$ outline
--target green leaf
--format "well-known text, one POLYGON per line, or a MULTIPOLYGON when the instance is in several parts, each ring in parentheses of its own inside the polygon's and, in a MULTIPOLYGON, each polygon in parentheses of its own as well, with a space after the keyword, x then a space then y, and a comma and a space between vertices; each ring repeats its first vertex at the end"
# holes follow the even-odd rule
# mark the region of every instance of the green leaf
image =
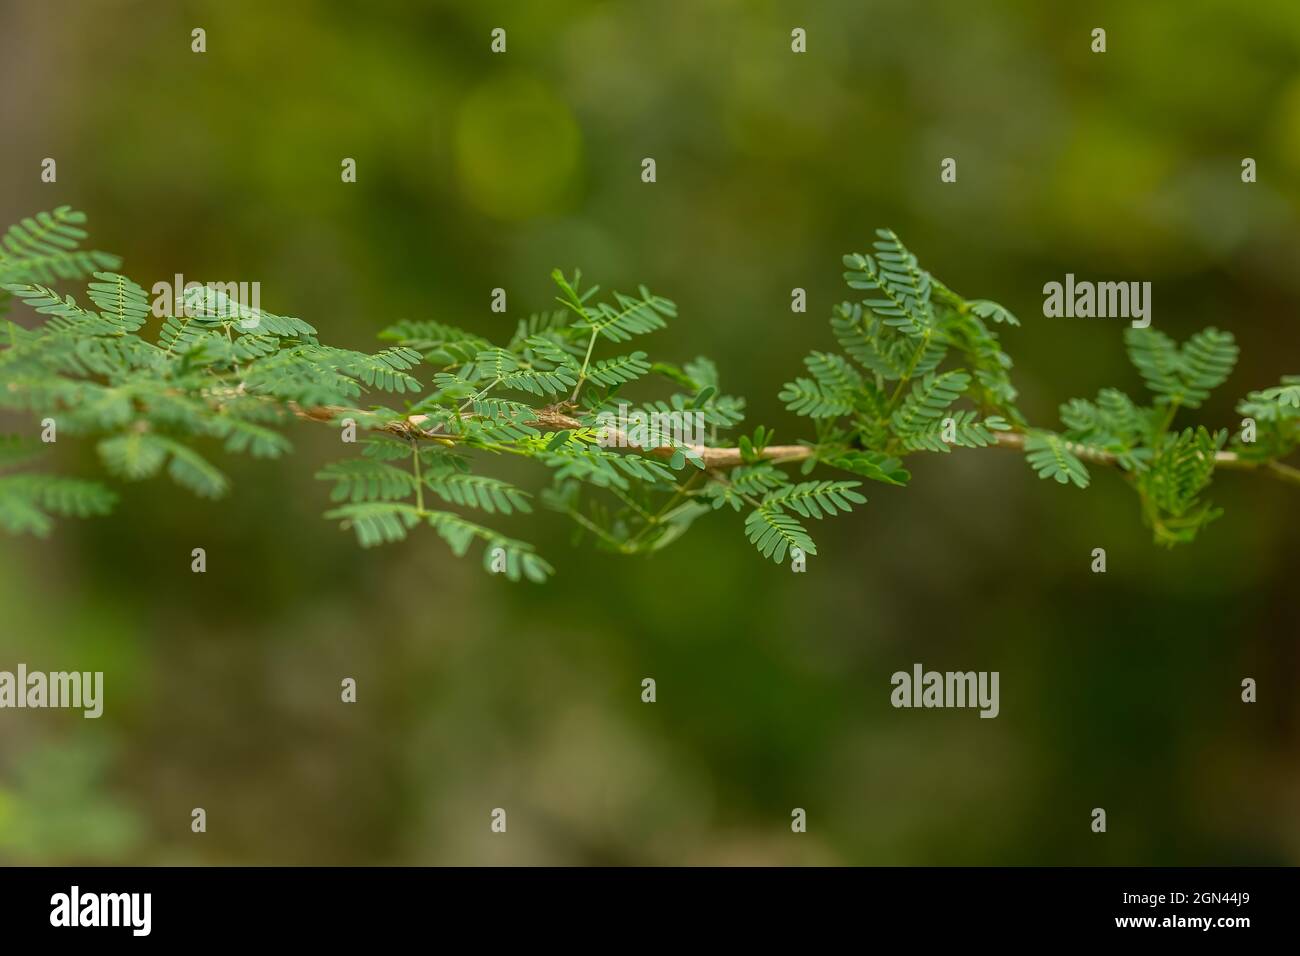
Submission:
MULTIPOLYGON (((315 474, 317 479, 336 482, 330 500, 359 502, 406 499, 415 490, 415 479, 411 472, 379 460, 364 457, 347 459, 329 464, 315 474)), ((408 448, 404 456, 410 458, 410 452, 408 448)))
POLYGON ((813 380, 797 377, 793 382, 786 383, 777 397, 785 403, 786 409, 800 415, 820 419, 836 418, 846 414, 853 409, 852 396, 842 392, 834 391, 827 392, 813 380))
POLYGON ((130 480, 142 480, 156 475, 166 461, 169 448, 164 440, 148 432, 132 430, 123 434, 103 439, 97 444, 97 450, 111 473, 130 480))
POLYGON ((1192 336, 1181 348, 1165 334, 1153 328, 1131 328, 1125 329, 1125 340, 1130 359, 1139 372, 1146 386, 1156 397, 1156 404, 1171 404, 1191 408, 1198 408, 1213 389, 1225 381, 1235 365, 1239 351, 1231 334, 1210 327, 1192 336))
POLYGON ((705 489, 705 494, 711 501, 713 509, 719 509, 725 505, 729 505, 738 512, 746 496, 759 496, 788 483, 789 479, 785 472, 768 463, 737 466, 732 469, 726 481, 712 481, 705 489))
POLYGON ((1187 386, 1188 396, 1181 402, 1187 407, 1198 407, 1208 396, 1211 391, 1226 381, 1235 366, 1239 353, 1239 349, 1232 334, 1211 327, 1195 334, 1184 344, 1181 351, 1182 367, 1182 376, 1187 386))
POLYGON ((437 476, 425 476, 425 482, 430 489, 445 501, 468 507, 477 508, 489 513, 501 512, 508 515, 516 510, 527 513, 532 510, 528 500, 528 495, 509 483, 493 478, 470 474, 457 474, 443 477, 437 476))
POLYGON ((380 339, 392 341, 420 352, 431 365, 450 365, 471 362, 481 352, 492 346, 486 339, 455 327, 432 321, 403 321, 387 328, 378 335, 380 339))
POLYGON ((1239 413, 1262 420, 1271 421, 1300 418, 1300 376, 1288 376, 1283 379, 1284 384, 1249 393, 1247 397, 1236 407, 1239 413))
POLYGON ((41 212, 10 227, 0 243, 0 285, 75 279, 93 274, 95 270, 115 268, 121 262, 118 257, 102 252, 81 250, 80 245, 87 235, 80 227, 86 220, 85 215, 64 205, 50 212, 41 212))
POLYGON ((51 475, 26 473, 0 476, 0 527, 11 533, 29 533, 42 537, 48 534, 53 524, 50 514, 80 518, 109 514, 118 498, 113 492, 96 482, 51 475))
POLYGON ((504 387, 528 392, 537 396, 564 394, 570 391, 577 383, 577 369, 566 365, 562 365, 550 370, 543 370, 534 368, 517 370, 503 376, 501 383, 504 387))
POLYGON ((801 415, 817 419, 835 418, 849 413, 854 407, 856 391, 862 387, 862 377, 842 357, 832 354, 815 352, 805 358, 805 365, 813 375, 813 379, 798 378, 784 386, 778 398, 786 403, 787 409, 801 415))
POLYGON ((1211 433, 1202 426, 1173 435, 1156 453, 1146 470, 1136 477, 1137 485, 1144 507, 1144 518, 1152 530, 1157 543, 1170 547, 1192 541, 1201 529, 1221 515, 1221 511, 1200 499, 1201 492, 1210 484, 1215 466, 1216 454, 1226 441, 1227 431, 1211 433))
POLYGON ((89 298, 100 308, 102 317, 120 330, 128 332, 137 330, 144 325, 150 314, 150 303, 145 290, 126 277, 111 273, 97 272, 93 274, 98 281, 87 284, 89 298))
POLYGON ((669 300, 651 294, 645 287, 640 287, 640 297, 633 297, 620 293, 614 293, 615 305, 603 302, 588 307, 575 323, 573 327, 591 329, 610 341, 617 343, 627 341, 634 336, 651 332, 666 327, 666 319, 676 317, 676 305, 669 300))
POLYGON ((898 486, 904 486, 910 479, 910 473, 903 468, 899 459, 874 451, 850 451, 821 458, 826 464, 878 481, 898 486))
POLYGON ((868 499, 854 490, 862 484, 856 481, 813 480, 793 485, 787 485, 767 494, 763 500, 763 509, 779 513, 788 508, 806 518, 820 519, 825 516, 832 516, 842 512, 851 512, 853 504, 864 504, 868 499))
POLYGON ((1005 420, 997 416, 990 416, 981 420, 976 410, 953 410, 945 418, 932 420, 904 436, 902 442, 903 447, 910 451, 921 450, 944 453, 950 452, 952 447, 983 448, 996 443, 995 432, 1008 430, 1010 426, 1005 420))
POLYGON ((914 383, 911 391, 891 417, 890 426, 894 433, 902 438, 921 433, 928 425, 943 416, 951 404, 957 400, 970 384, 970 376, 960 369, 941 373, 930 373, 914 383))
POLYGON ((613 387, 635 380, 650 371, 651 365, 646 359, 646 353, 638 351, 627 355, 609 359, 596 363, 588 368, 586 376, 589 380, 606 387, 613 387))
POLYGON ((817 554, 814 542, 800 523, 792 515, 765 507, 761 507, 752 511, 747 518, 745 528, 747 538, 765 558, 770 558, 776 563, 781 563, 789 549, 798 548, 806 555, 817 554))
POLYGON ((982 318, 989 319, 999 324, 1007 324, 1013 326, 1019 326, 1020 322, 1009 310, 995 302, 987 300, 975 300, 968 303, 971 311, 976 315, 982 318))
POLYGON ((879 238, 873 245, 875 256, 856 254, 845 256, 843 261, 848 271, 843 275, 850 288, 874 291, 883 297, 864 300, 862 304, 889 327, 898 329, 911 338, 927 337, 935 330, 935 319, 931 303, 931 281, 929 275, 919 268, 916 257, 905 248, 895 233, 887 229, 879 229, 875 232, 879 238))
POLYGON ((1025 449, 1028 462, 1042 479, 1052 478, 1062 484, 1072 483, 1080 488, 1087 488, 1090 478, 1088 471, 1081 460, 1070 449, 1067 442, 1056 434, 1043 431, 1031 431, 1026 437, 1025 449))
POLYGON ((167 439, 160 439, 172 455, 167 471, 175 482, 202 497, 217 498, 225 494, 228 489, 228 481, 224 475, 199 454, 183 444, 167 439))
POLYGON ((361 546, 367 548, 386 543, 392 543, 406 539, 408 530, 421 520, 415 506, 399 502, 363 502, 345 505, 325 513, 325 519, 339 520, 343 529, 352 528, 361 546))
POLYGON ((416 392, 421 390, 421 383, 403 370, 417 366, 422 360, 422 354, 406 346, 396 346, 372 355, 348 350, 324 349, 320 352, 322 363, 344 374, 359 378, 368 386, 395 393, 416 392))
POLYGON ((505 537, 451 512, 429 512, 426 517, 427 521, 448 544, 456 556, 464 556, 475 538, 484 540, 483 566, 489 573, 501 574, 514 583, 524 578, 542 584, 554 571, 551 565, 535 553, 532 544, 505 537))

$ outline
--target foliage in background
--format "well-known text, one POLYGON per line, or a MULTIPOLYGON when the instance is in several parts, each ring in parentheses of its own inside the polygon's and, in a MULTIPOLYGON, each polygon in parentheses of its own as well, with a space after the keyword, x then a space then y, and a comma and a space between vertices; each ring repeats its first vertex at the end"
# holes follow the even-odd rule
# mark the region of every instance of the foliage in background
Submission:
POLYGON ((106 791, 105 780, 110 774, 115 747, 103 738, 88 734, 65 742, 38 739, 38 745, 22 753, 10 768, 10 782, 0 784, 0 860, 28 863, 52 857, 89 862, 111 861, 130 851, 141 839, 144 827, 132 808, 106 791))

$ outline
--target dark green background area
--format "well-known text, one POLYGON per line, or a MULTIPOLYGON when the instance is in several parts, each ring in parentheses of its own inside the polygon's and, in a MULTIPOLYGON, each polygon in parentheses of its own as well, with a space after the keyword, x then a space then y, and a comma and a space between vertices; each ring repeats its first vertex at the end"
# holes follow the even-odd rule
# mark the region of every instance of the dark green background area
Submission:
MULTIPOLYGON (((867 506, 816 529, 820 553, 803 576, 761 560, 728 510, 651 559, 618 559, 569 543, 569 525, 547 512, 497 523, 540 547, 559 572, 548 586, 511 585, 451 556, 432 533, 369 552, 322 517, 329 488, 311 476, 339 451, 331 431, 303 424, 281 462, 219 459, 235 483, 228 500, 203 503, 162 481, 126 487, 115 517, 63 524, 50 540, 0 540, 0 668, 105 670, 106 716, 94 722, 66 712, 0 711, 0 859, 12 862, 245 863, 872 863, 1215 864, 1300 862, 1300 734, 1296 490, 1250 475, 1218 475, 1212 493, 1227 515, 1184 551, 1156 549, 1119 474, 1097 472, 1087 492, 1040 481, 1017 455, 995 450, 915 457, 910 488, 870 487, 867 506), (928 668, 1001 671, 1001 714, 891 709, 889 675, 918 661, 928 668), (508 835, 488 832, 493 807, 509 810, 508 835), (342 677, 358 679, 359 703, 338 702, 342 677), (790 833, 791 808, 807 808, 809 833, 790 833), (1088 572, 1094 547, 1108 549, 1108 574, 1088 572), (190 833, 190 808, 207 809, 208 833, 190 833), (1259 680, 1259 703, 1239 701, 1244 676, 1259 680), (207 574, 189 572, 191 548, 207 549, 207 574), (639 702, 644 676, 658 680, 658 703, 639 702), (1096 806, 1110 815, 1105 836, 1088 829, 1096 806)), ((1233 331, 1243 348, 1239 370, 1199 414, 1212 427, 1236 427, 1235 400, 1300 369, 1300 5, 1277 2, 557 2, 5 2, 0 7, 0 223, 66 202, 89 213, 94 246, 124 255, 123 271, 145 286, 172 277, 259 281, 265 308, 311 321, 330 344, 370 348, 378 331, 399 318, 436 319, 504 339, 522 314, 551 307, 550 269, 578 267, 606 288, 648 287, 678 302, 680 319, 643 343, 657 359, 715 358, 724 384, 785 442, 807 434, 775 397, 808 350, 830 348, 829 308, 847 296, 840 260, 888 225, 954 290, 1007 304, 1024 324, 1003 334, 1028 414, 1050 427, 1059 402, 1113 385, 1141 395, 1116 321, 1042 318, 1042 284, 1065 277, 1153 282, 1154 325, 1179 338, 1210 324, 1233 331), (508 29, 508 54, 489 53, 491 28, 508 29), (509 316, 488 310, 496 286, 509 291, 509 316), (939 161, 958 159, 958 183, 939 183, 939 161), (58 159, 58 184, 38 181, 44 157, 58 159), (789 311, 794 286, 808 289, 808 314, 789 311), (206 28, 208 53, 190 53, 190 29, 206 28), (1240 182, 1242 157, 1258 160, 1259 182, 1240 182), (358 183, 340 183, 342 158, 357 159, 358 183), (794 26, 808 30, 808 53, 790 53, 794 26), (1108 30, 1108 53, 1089 52, 1095 26, 1108 30), (658 183, 639 181, 645 156, 657 159, 658 183)), ((58 456, 71 472, 96 470, 93 451, 61 440, 58 456)), ((498 472, 535 490, 548 476, 507 462, 498 472)))

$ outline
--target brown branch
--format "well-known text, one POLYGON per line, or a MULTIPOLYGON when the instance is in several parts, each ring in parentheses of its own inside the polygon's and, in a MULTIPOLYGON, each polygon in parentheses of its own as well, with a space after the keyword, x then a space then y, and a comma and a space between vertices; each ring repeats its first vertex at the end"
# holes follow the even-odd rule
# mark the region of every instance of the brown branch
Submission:
MULTIPOLYGON (((1271 459, 1251 459, 1229 451, 1218 451, 1215 455, 1215 468, 1227 470, 1261 471, 1287 483, 1300 484, 1300 469, 1285 464, 1271 459)), ((1093 447, 1066 442, 1068 449, 1082 460, 1091 463, 1118 467, 1119 461, 1116 455, 1093 447)), ((995 432, 998 447, 1020 451, 1024 451, 1026 436, 1024 432, 995 432)))
MULTIPOLYGON (((630 441, 624 432, 615 428, 608 428, 608 447, 618 447, 668 460, 680 449, 699 457, 706 468, 726 468, 744 463, 739 447, 718 448, 698 445, 643 447, 630 441)), ((403 437, 433 440, 450 444, 460 439, 456 434, 433 433, 422 427, 430 416, 412 415, 400 420, 383 422, 370 426, 371 430, 383 431, 403 437)), ((325 406, 305 408, 290 402, 290 410, 301 419, 323 423, 334 422, 347 417, 366 418, 369 413, 337 406, 325 406)), ((534 410, 533 424, 553 431, 574 430, 585 427, 583 423, 554 406, 534 410)), ((765 460, 796 461, 811 457, 813 448, 803 445, 767 446, 758 456, 765 460)))
MULTIPOLYGON (((1271 459, 1250 459, 1229 451, 1218 451, 1215 456, 1215 469, 1250 471, 1258 471, 1288 483, 1300 485, 1300 469, 1271 459)), ((452 444, 459 438, 453 434, 432 433, 422 427, 428 416, 414 415, 401 420, 381 423, 371 428, 409 438, 421 438, 452 444)), ((734 467, 744 463, 740 447, 680 446, 699 457, 708 469, 734 467)), ((556 431, 580 429, 584 424, 555 405, 536 410, 532 424, 556 431)), ((319 422, 331 422, 350 415, 366 417, 368 413, 340 407, 302 408, 291 403, 293 413, 303 419, 319 422)), ((814 448, 807 445, 766 446, 757 456, 762 460, 789 462, 805 460, 814 454, 814 448)), ((617 429, 609 429, 610 446, 619 447, 668 460, 679 448, 671 446, 645 448, 631 442, 625 433, 617 429)), ((1067 447, 1084 462, 1118 468, 1120 462, 1115 454, 1084 445, 1067 442, 1067 447)), ((1027 433, 1011 431, 994 432, 997 447, 1024 452, 1027 433)))

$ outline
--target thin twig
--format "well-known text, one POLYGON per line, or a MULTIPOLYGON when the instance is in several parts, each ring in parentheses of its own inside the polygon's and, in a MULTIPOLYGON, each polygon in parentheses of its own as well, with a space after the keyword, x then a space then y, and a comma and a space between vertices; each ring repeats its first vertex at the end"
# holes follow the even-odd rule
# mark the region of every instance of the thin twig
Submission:
MULTIPOLYGON (((669 460, 678 450, 684 450, 700 458, 707 469, 725 469, 746 463, 740 448, 695 445, 646 448, 631 442, 624 433, 612 428, 610 435, 611 445, 669 460)), ((1215 456, 1215 468, 1224 470, 1257 471, 1287 483, 1300 485, 1300 469, 1272 459, 1254 459, 1229 451, 1218 451, 1215 456)), ((383 423, 372 428, 407 437, 427 438, 453 443, 459 436, 430 433, 421 427, 427 416, 415 415, 402 420, 383 423)), ((780 463, 801 461, 814 456, 815 448, 809 445, 774 445, 755 451, 755 458, 780 463)), ((533 424, 557 431, 583 428, 582 422, 552 406, 535 410, 533 424)), ((363 417, 366 413, 346 408, 328 407, 305 409, 292 405, 294 415, 317 422, 333 421, 350 414, 363 417)), ((1087 445, 1067 443, 1070 450, 1082 460, 1092 464, 1117 467, 1121 463, 1115 454, 1087 445)), ((994 433, 997 447, 1018 451, 1024 451, 1027 433, 1019 431, 999 431, 994 433)))

